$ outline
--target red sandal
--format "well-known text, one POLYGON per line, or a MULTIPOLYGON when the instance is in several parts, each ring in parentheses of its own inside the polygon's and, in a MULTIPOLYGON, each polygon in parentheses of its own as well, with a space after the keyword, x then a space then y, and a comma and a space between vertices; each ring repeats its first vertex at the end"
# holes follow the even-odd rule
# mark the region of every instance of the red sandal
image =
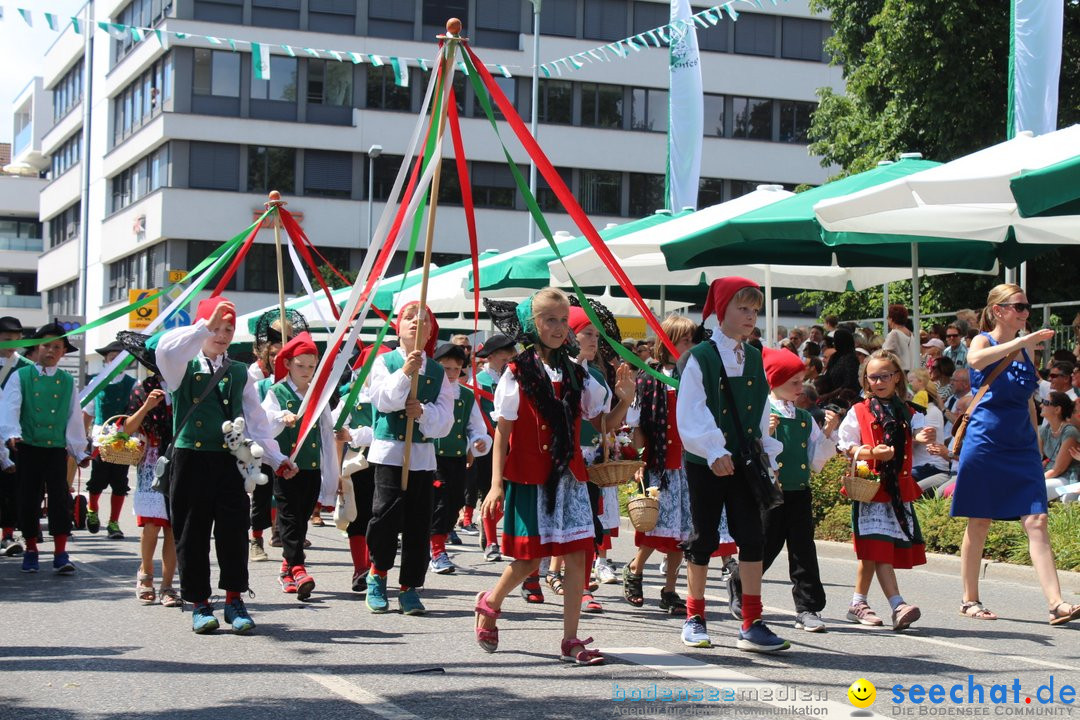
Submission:
POLYGON ((529 576, 522 584, 520 589, 523 597, 529 604, 541 604, 545 601, 539 579, 539 574, 529 576))
POLYGON ((581 666, 591 666, 604 664, 606 658, 600 651, 587 649, 586 646, 593 641, 593 637, 582 640, 575 638, 564 639, 561 644, 561 652, 560 661, 575 664, 581 666), (571 654, 572 649, 576 646, 584 648, 575 654, 571 654))
POLYGON ((484 628, 479 625, 481 615, 497 621, 501 611, 491 608, 487 601, 487 593, 482 591, 477 594, 474 610, 476 614, 476 623, 475 630, 477 642, 483 650, 489 653, 496 652, 498 645, 498 627, 484 628))
POLYGON ((591 592, 586 591, 583 595, 582 600, 582 607, 581 611, 585 613, 596 614, 603 613, 603 607, 601 603, 595 599, 591 592))

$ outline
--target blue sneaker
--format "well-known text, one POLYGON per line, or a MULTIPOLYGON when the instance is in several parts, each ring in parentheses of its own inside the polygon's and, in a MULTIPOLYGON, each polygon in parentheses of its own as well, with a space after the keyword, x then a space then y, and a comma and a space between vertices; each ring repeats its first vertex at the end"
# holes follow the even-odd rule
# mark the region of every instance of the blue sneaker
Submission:
POLYGON ((740 630, 736 645, 738 649, 753 652, 775 652, 790 649, 790 643, 780 638, 767 627, 761 619, 754 621, 749 630, 740 630))
POLYGON ((63 575, 72 575, 75 571, 75 567, 70 560, 69 555, 66 551, 55 554, 53 564, 54 571, 58 574, 63 575))
POLYGON ((377 576, 374 572, 369 572, 367 578, 367 590, 365 602, 368 608, 372 613, 379 614, 386 613, 389 607, 386 595, 386 576, 377 576))
POLYGON ((230 623, 234 632, 238 634, 243 634, 248 632, 255 628, 255 624, 250 616, 242 599, 237 598, 226 604, 224 611, 224 616, 225 622, 230 623))
POLYGON ((197 634, 208 634, 218 629, 219 625, 218 621, 213 614, 213 607, 208 604, 195 605, 192 611, 192 629, 197 634))
POLYGON ((39 553, 36 551, 26 551, 23 556, 21 572, 26 573, 37 573, 39 570, 39 553))
POLYGON ((455 571, 456 567, 449 558, 447 552, 441 552, 432 558, 429 564, 430 570, 437 574, 451 574, 455 571))
POLYGON ((709 648, 713 647, 707 631, 705 619, 698 615, 695 615, 685 620, 682 632, 682 640, 685 645, 690 647, 705 648, 709 648))
POLYGON ((462 545, 463 542, 454 529, 451 529, 448 534, 447 539, 447 543, 453 545, 462 545))
POLYGON ((426 613, 426 608, 422 603, 415 588, 409 588, 399 593, 399 602, 401 610, 404 615, 422 615, 426 613))

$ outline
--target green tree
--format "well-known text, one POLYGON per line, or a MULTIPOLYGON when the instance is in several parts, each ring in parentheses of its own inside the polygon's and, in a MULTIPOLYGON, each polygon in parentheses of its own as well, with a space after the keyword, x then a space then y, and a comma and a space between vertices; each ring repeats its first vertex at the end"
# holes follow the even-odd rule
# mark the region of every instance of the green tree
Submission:
MULTIPOLYGON (((902 152, 916 151, 931 159, 947 161, 1004 140, 1006 131, 1010 3, 976 0, 810 0, 813 10, 831 14, 834 34, 826 44, 834 63, 843 64, 846 95, 822 87, 809 132, 810 151, 821 156, 823 166, 839 165, 843 176, 872 168, 881 160, 894 159, 902 152)), ((1065 0, 1065 21, 1058 126, 1063 127, 1080 122, 1080 0, 1065 0)), ((1070 280, 1080 260, 1080 250, 1072 248, 1048 253, 1029 265, 1029 285, 1032 300, 1041 302, 1074 298, 1076 292, 1070 280)), ((923 306, 929 312, 940 301, 942 310, 983 304, 988 282, 976 275, 945 275, 923 280, 923 306)), ((880 288, 877 306, 872 305, 872 292, 857 294, 850 300, 831 300, 816 292, 798 295, 805 304, 818 303, 864 316, 880 312, 880 288)))

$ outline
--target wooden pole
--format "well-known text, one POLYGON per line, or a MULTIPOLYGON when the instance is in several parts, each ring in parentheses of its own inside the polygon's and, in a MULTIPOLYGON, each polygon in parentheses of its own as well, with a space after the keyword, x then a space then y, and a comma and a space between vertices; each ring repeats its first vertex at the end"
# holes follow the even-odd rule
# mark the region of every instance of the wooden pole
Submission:
MULTIPOLYGON (((421 338, 426 317, 426 303, 432 251, 442 163, 441 153, 434 160, 435 164, 431 184, 420 292, 416 334, 417 342, 421 338)), ((446 24, 447 34, 441 37, 446 45, 442 62, 442 83, 448 82, 458 42, 460 42, 461 20, 452 17, 446 24)), ((401 482, 401 491, 407 491, 410 466, 414 422, 407 420, 401 482)), ((445 93, 439 101, 440 113, 438 135, 439 140, 443 137, 447 116, 447 97, 445 93)), ((420 372, 411 378, 410 400, 415 400, 417 396, 420 372)), ((413 349, 422 349, 422 345, 413 349)))
POLYGON ((276 262, 279 308, 279 321, 282 347, 288 340, 288 333, 286 315, 284 289, 283 257, 280 233, 281 227, 280 215, 278 209, 286 204, 281 198, 280 191, 273 190, 269 194, 269 201, 265 204, 267 208, 276 208, 273 214, 274 222, 274 231, 276 262))

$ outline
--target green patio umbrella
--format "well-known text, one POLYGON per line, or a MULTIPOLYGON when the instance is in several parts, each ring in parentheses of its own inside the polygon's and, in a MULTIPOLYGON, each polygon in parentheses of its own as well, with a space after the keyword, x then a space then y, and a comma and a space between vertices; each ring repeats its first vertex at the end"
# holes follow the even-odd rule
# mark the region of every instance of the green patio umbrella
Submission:
POLYGON ((1023 172, 1010 180, 1010 186, 1017 205, 1018 214, 1024 218, 1069 215, 1080 215, 1080 154, 1073 157, 1037 170, 1023 172))

